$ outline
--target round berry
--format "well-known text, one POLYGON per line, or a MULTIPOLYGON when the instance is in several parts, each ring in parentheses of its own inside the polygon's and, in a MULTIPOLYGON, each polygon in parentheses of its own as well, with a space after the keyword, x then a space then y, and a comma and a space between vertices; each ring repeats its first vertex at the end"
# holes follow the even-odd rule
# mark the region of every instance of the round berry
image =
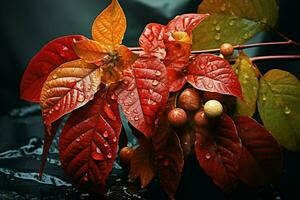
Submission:
POLYGON ((201 103, 201 98, 199 92, 195 89, 191 88, 187 88, 181 93, 178 99, 178 102, 179 106, 185 110, 189 111, 193 111, 197 110, 201 107, 202 101, 201 103))
POLYGON ((228 57, 232 56, 234 52, 234 49, 232 45, 228 43, 225 43, 221 45, 220 48, 220 52, 225 58, 228 57))
POLYGON ((181 108, 176 108, 172 110, 168 113, 168 119, 170 123, 174 126, 183 126, 187 121, 187 117, 188 119, 186 112, 181 108))
POLYGON ((200 127, 206 127, 208 125, 208 121, 207 116, 206 116, 204 111, 202 110, 200 111, 199 111, 195 114, 194 119, 195 124, 200 127))
POLYGON ((121 149, 119 153, 120 160, 121 164, 121 166, 127 169, 131 168, 130 167, 130 163, 134 152, 134 149, 130 147, 125 147, 121 149))
POLYGON ((215 100, 210 100, 206 102, 204 106, 204 111, 206 116, 210 118, 216 118, 221 116, 223 112, 223 108, 222 104, 219 101, 215 100))

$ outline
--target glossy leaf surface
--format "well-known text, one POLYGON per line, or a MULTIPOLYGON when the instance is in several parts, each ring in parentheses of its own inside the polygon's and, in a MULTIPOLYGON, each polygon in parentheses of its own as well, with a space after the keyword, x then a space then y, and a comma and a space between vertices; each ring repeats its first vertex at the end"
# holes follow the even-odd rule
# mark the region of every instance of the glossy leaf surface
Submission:
POLYGON ((129 178, 132 179, 140 178, 141 186, 141 188, 145 188, 150 182, 154 177, 155 175, 154 162, 153 164, 154 158, 154 154, 152 144, 150 140, 143 140, 146 142, 144 142, 136 149, 135 149, 131 160, 129 178))
POLYGON ((42 90, 41 95, 40 103, 42 111, 44 123, 49 129, 51 127, 51 123, 55 121, 64 115, 84 105, 93 98, 94 95, 97 91, 100 84, 101 78, 101 71, 96 65, 87 63, 82 60, 75 60, 64 64, 57 68, 50 74, 45 83, 42 90))
POLYGON ((234 190, 238 182, 239 157, 241 153, 242 147, 241 142, 239 137, 234 123, 229 116, 223 115, 221 118, 219 123, 215 125, 215 130, 206 131, 204 130, 199 130, 200 132, 196 133, 195 152, 200 165, 206 173, 209 176, 213 179, 214 183, 224 191, 229 192, 234 190))
POLYGON ((118 102, 122 107, 124 113, 129 122, 137 129, 141 132, 146 136, 151 136, 154 131, 154 122, 156 118, 159 111, 165 107, 168 97, 168 86, 166 74, 166 69, 162 62, 158 59, 151 57, 153 58, 139 58, 134 64, 131 69, 124 72, 124 80, 116 91, 118 98, 118 102))
POLYGON ((118 46, 122 42, 126 29, 126 18, 124 13, 118 1, 116 0, 112 0, 111 4, 97 16, 92 26, 92 36, 94 40, 98 41, 98 42, 106 47, 111 50, 118 46))
POLYGON ((22 99, 34 102, 39 102, 40 98, 40 94, 44 83, 51 72, 56 68, 62 64, 66 62, 78 59, 78 57, 73 49, 73 40, 81 40, 86 38, 80 35, 69 35, 71 36, 66 36, 58 38, 52 41, 47 44, 32 58, 25 71, 21 81, 20 88, 20 94, 22 99))
POLYGON ((254 120, 250 118, 245 116, 240 116, 235 121, 240 137, 242 141, 243 147, 242 153, 240 158, 239 177, 242 181, 251 186, 256 187, 265 185, 269 184, 277 178, 278 178, 281 173, 282 167, 282 158, 281 149, 278 143, 268 131, 261 125, 254 120))
POLYGON ((256 103, 258 96, 259 81, 258 80, 259 72, 257 68, 250 60, 245 53, 242 52, 237 59, 236 62, 233 67, 237 75, 238 75, 239 81, 241 85, 243 97, 243 100, 239 99, 237 99, 235 114, 237 116, 245 115, 249 116, 253 116, 256 110, 256 103))
POLYGON ((67 176, 80 188, 100 194, 104 193, 103 192, 106 180, 111 170, 116 157, 118 141, 122 126, 119 114, 118 106, 116 100, 108 94, 103 86, 102 89, 96 94, 94 99, 87 104, 86 106, 74 111, 66 123, 61 134, 59 144, 60 159, 62 164, 62 167, 67 176))
POLYGON ((146 55, 156 57, 160 59, 164 59, 166 55, 165 44, 164 42, 165 26, 159 24, 153 23, 149 23, 145 28, 139 39, 139 43, 140 45, 143 49, 146 55))
POLYGON ((276 0, 248 0, 244 1, 238 0, 204 0, 200 5, 198 9, 198 13, 210 13, 211 15, 204 20, 194 31, 193 44, 193 49, 198 50, 203 49, 216 48, 226 42, 233 44, 241 44, 248 40, 258 33, 276 25, 278 14, 278 6, 276 0))
POLYGON ((195 57, 187 67, 187 81, 197 89, 211 92, 215 92, 234 96, 238 97, 242 97, 242 93, 240 84, 238 78, 235 73, 230 64, 225 60, 217 56, 210 54, 202 54, 195 57))
POLYGON ((295 151, 300 151, 300 103, 300 83, 298 79, 294 76, 288 72, 276 69, 273 69, 265 74, 260 80, 260 86, 258 102, 258 108, 260 116, 265 126, 272 134, 280 144, 289 149, 295 151))
POLYGON ((82 40, 74 43, 74 49, 77 55, 86 62, 89 63, 95 63, 100 61, 106 56, 108 56, 106 48, 99 43, 95 41, 86 39, 87 40, 82 40))

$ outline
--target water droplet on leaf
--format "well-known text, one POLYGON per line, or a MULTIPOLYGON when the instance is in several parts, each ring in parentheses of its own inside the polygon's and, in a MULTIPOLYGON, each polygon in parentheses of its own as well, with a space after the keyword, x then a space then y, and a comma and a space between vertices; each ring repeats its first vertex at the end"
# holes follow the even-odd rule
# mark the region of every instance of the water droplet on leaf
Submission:
POLYGON ((112 94, 111 97, 112 100, 116 100, 117 99, 117 95, 116 94, 112 94))
POLYGON ((113 139, 113 142, 116 142, 117 140, 117 138, 115 136, 113 139))
POLYGON ((217 33, 215 36, 215 40, 218 41, 221 39, 220 33, 217 33))
POLYGON ((107 158, 110 158, 108 159, 112 158, 112 154, 110 153, 108 153, 107 156, 107 158))
POLYGON ((161 76, 162 73, 160 71, 156 71, 155 74, 157 76, 161 76))
POLYGON ((78 101, 81 102, 85 101, 84 100, 84 97, 81 93, 78 97, 78 101))
POLYGON ((108 137, 108 131, 106 131, 103 133, 103 137, 106 138, 108 137))
POLYGON ((220 31, 221 29, 220 25, 217 25, 215 29, 216 31, 220 31))
POLYGON ((291 112, 291 110, 287 105, 284 109, 284 113, 287 115, 289 115, 291 112))
POLYGON ((134 116, 134 120, 137 121, 140 119, 136 116, 135 118, 134 116))
POLYGON ((160 83, 156 80, 154 80, 152 83, 153 86, 156 86, 160 83))
POLYGON ((211 154, 210 153, 206 153, 205 156, 205 157, 207 160, 211 159, 211 154))
POLYGON ((56 79, 58 77, 57 74, 55 74, 51 77, 54 79, 56 79))

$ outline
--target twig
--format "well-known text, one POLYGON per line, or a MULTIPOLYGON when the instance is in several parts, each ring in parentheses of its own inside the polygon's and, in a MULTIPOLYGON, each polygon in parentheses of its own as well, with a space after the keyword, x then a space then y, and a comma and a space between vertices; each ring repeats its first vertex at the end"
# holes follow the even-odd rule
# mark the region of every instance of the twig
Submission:
POLYGON ((253 62, 265 60, 281 59, 300 59, 300 55, 273 55, 271 56, 259 56, 250 58, 251 61, 253 62))
POLYGON ((291 41, 291 44, 293 44, 299 47, 300 47, 300 43, 296 42, 297 41, 292 40, 286 36, 282 33, 275 29, 273 29, 279 36, 288 41, 291 41))

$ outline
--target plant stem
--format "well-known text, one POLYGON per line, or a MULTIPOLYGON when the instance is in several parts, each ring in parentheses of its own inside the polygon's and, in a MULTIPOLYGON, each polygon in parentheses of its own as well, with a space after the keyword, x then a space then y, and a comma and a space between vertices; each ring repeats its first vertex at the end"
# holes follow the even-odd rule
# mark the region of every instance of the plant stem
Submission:
MULTIPOLYGON (((265 46, 282 45, 289 45, 293 44, 300 47, 300 44, 292 40, 286 40, 288 41, 274 42, 267 42, 257 43, 241 45, 236 45, 232 47, 236 50, 240 50, 250 48, 265 46)), ((192 54, 211 53, 218 52, 221 50, 218 48, 214 48, 216 49, 210 49, 202 50, 192 51, 192 54)), ((142 48, 138 47, 130 47, 128 48, 132 51, 142 51, 142 48)))
POLYGON ((300 59, 300 55, 273 55, 271 56, 262 56, 252 57, 251 60, 253 62, 265 60, 281 59, 300 59))
POLYGON ((282 33, 275 29, 272 30, 275 31, 279 36, 288 41, 291 41, 291 43, 299 47, 300 47, 300 43, 297 42, 292 40, 286 36, 282 33))

